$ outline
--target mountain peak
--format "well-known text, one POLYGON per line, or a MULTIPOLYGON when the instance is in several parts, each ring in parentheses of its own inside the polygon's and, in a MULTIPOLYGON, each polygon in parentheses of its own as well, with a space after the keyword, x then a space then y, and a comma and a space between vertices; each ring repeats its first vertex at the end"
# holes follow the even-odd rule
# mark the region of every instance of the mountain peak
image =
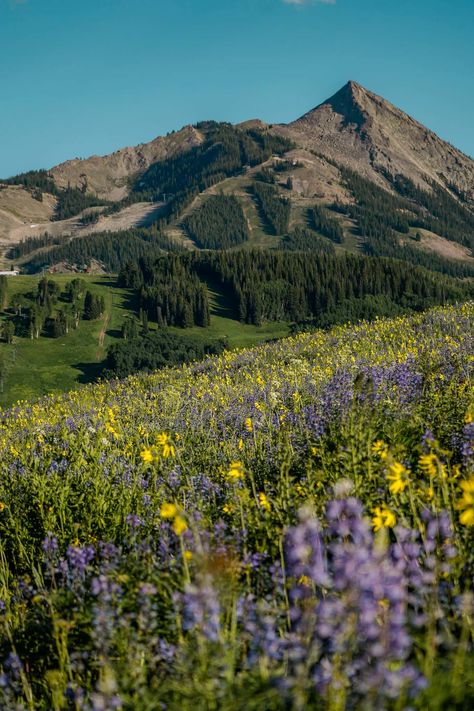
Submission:
POLYGON ((402 174, 427 190, 434 181, 443 186, 453 186, 469 195, 473 194, 474 183, 471 160, 442 140, 431 131, 384 98, 368 90, 354 80, 350 80, 332 96, 286 127, 286 133, 299 145, 338 164, 346 166, 380 184, 384 184, 383 173, 402 174))

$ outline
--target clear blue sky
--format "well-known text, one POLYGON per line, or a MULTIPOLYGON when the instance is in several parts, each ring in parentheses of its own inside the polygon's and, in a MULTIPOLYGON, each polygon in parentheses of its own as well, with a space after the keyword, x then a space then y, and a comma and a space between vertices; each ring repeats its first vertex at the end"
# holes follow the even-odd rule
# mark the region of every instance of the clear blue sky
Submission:
POLYGON ((146 141, 181 126, 207 118, 236 122, 256 116, 272 123, 294 119, 335 92, 350 78, 392 101, 465 152, 474 157, 474 0, 339 0, 335 2, 263 0, 0 0, 0 176, 4 177, 28 169, 51 166, 66 159, 110 152, 120 147, 146 141))

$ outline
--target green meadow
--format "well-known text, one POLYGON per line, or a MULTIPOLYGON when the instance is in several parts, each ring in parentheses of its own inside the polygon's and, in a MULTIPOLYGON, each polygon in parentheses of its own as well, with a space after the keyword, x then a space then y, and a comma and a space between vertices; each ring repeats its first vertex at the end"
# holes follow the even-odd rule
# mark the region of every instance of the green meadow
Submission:
MULTIPOLYGON (((7 407, 20 400, 35 399, 46 394, 64 392, 93 381, 98 377, 109 346, 113 343, 121 340, 121 329, 123 322, 128 315, 137 313, 137 305, 132 291, 115 287, 115 276, 69 275, 51 275, 51 279, 59 284, 63 291, 67 283, 77 276, 83 277, 91 291, 105 297, 105 313, 96 321, 80 321, 78 328, 59 338, 41 337, 37 339, 15 336, 13 344, 0 343, 0 362, 3 374, 3 381, 0 385, 0 406, 7 407)), ((210 287, 212 323, 208 329, 195 328, 186 330, 187 334, 199 333, 218 338, 226 337, 230 348, 247 347, 287 335, 289 329, 287 323, 270 323, 260 327, 243 324, 235 319, 223 296, 210 287)), ((8 299, 10 304, 15 294, 28 294, 36 291, 40 276, 9 277, 8 299)), ((59 301, 56 307, 61 307, 63 302, 59 301)))

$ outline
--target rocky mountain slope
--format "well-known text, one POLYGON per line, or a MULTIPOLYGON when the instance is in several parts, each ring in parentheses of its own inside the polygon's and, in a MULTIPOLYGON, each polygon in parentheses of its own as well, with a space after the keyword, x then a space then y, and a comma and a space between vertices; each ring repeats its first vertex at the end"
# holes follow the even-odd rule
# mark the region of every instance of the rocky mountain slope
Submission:
POLYGON ((32 184, 0 185, 0 243, 10 244, 43 234, 81 236, 102 231, 116 232, 163 218, 163 200, 176 199, 163 228, 171 238, 189 246, 190 242, 183 228, 183 218, 202 205, 209 195, 218 192, 235 195, 242 204, 253 246, 279 246, 280 235, 269 236, 251 187, 263 175, 292 206, 288 229, 309 226, 308 213, 314 205, 348 207, 335 213, 344 230, 343 247, 354 250, 380 238, 374 223, 360 227, 362 195, 366 214, 378 202, 378 221, 385 209, 412 216, 400 230, 393 218, 384 227, 384 247, 374 253, 399 257, 387 244, 386 228, 395 231, 389 238, 402 246, 410 236, 418 242, 410 247, 463 261, 471 259, 474 240, 474 161, 392 104, 351 80, 329 99, 290 124, 269 125, 255 118, 234 127, 210 122, 187 127, 139 146, 121 149, 111 155, 66 161, 45 173, 49 182, 39 193, 32 184), (80 197, 76 213, 69 205, 68 219, 58 220, 58 207, 68 189, 80 197), (81 194, 88 197, 88 210, 82 203, 81 194), (95 210, 94 220, 86 219, 95 210))
POLYGON ((75 187, 86 185, 88 190, 96 194, 101 198, 114 201, 120 200, 128 194, 127 180, 131 176, 144 171, 156 162, 164 160, 199 145, 203 140, 201 134, 192 126, 187 126, 179 131, 171 133, 164 137, 159 137, 150 142, 133 147, 127 147, 105 156, 93 156, 84 160, 76 159, 67 161, 51 169, 50 173, 59 187, 65 187, 69 184, 75 187))
POLYGON ((434 133, 386 100, 369 91, 355 82, 350 81, 332 97, 290 124, 279 127, 282 132, 292 138, 298 146, 315 152, 331 160, 355 170, 378 183, 382 183, 380 171, 404 175, 417 184, 428 187, 428 181, 433 181, 449 189, 454 188, 467 194, 470 201, 474 200, 474 161, 440 138, 434 133))

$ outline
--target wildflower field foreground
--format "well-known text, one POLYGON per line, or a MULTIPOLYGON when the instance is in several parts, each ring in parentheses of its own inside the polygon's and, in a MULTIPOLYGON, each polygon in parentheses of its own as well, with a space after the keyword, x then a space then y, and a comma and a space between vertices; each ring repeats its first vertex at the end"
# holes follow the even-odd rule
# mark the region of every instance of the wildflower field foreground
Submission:
POLYGON ((295 710, 474 709, 474 303, 418 315, 309 334, 147 376, 94 386, 0 413, 0 615, 1 637, 0 709, 151 710, 295 710))

